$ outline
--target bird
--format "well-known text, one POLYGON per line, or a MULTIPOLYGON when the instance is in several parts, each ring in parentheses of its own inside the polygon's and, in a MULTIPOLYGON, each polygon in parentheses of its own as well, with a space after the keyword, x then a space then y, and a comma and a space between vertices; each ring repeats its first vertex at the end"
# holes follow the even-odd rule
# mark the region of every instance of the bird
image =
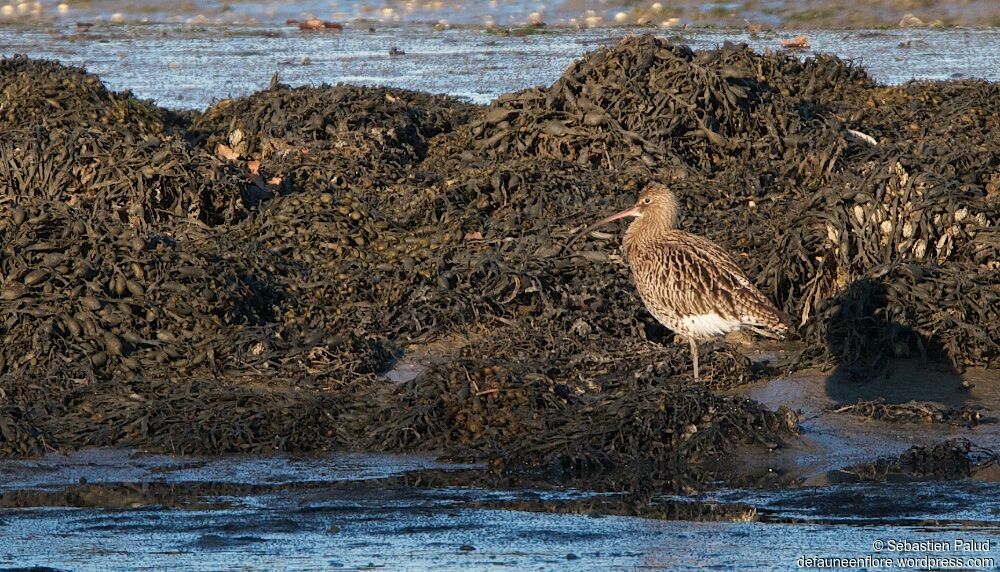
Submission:
POLYGON ((694 379, 699 380, 698 343, 720 337, 735 331, 748 330, 772 339, 783 339, 789 330, 783 315, 760 290, 751 283, 734 259, 725 249, 708 239, 676 228, 679 207, 676 195, 662 183, 650 183, 640 193, 634 206, 596 222, 574 236, 564 249, 569 249, 576 240, 603 225, 624 218, 634 218, 623 237, 623 246, 639 295, 647 310, 656 320, 675 334, 687 340, 692 354, 694 379))

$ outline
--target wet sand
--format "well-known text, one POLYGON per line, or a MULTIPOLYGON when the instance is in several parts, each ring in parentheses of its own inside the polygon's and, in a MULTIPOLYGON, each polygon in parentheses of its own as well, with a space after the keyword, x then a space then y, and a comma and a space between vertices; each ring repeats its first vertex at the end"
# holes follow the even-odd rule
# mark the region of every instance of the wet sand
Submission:
MULTIPOLYGON (((995 420, 1000 408, 1000 391, 996 372, 981 370, 968 371, 963 378, 977 381, 970 391, 961 387, 962 377, 947 372, 924 369, 917 361, 900 361, 895 363, 890 374, 862 383, 845 380, 843 375, 818 373, 782 377, 738 388, 735 392, 760 402, 773 409, 786 404, 799 412, 801 437, 764 460, 751 454, 739 460, 744 471, 772 472, 778 477, 808 485, 858 480, 846 469, 880 458, 897 456, 913 445, 929 446, 947 439, 964 438, 983 446, 992 447, 1000 442, 1000 427, 995 420), (915 402, 954 407, 967 406, 984 412, 987 417, 982 424, 970 428, 938 423, 882 422, 838 412, 843 406, 874 398, 884 398, 890 405, 915 402)), ((994 482, 1000 482, 1000 467, 993 466, 983 471, 977 477, 994 482)))

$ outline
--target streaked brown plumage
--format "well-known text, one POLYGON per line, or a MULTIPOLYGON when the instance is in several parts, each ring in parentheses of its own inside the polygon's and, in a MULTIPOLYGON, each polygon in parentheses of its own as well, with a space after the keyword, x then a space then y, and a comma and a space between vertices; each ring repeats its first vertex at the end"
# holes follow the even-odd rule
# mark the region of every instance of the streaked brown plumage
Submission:
POLYGON ((767 298, 749 281, 733 258, 721 247, 707 239, 675 228, 678 206, 677 199, 671 191, 662 185, 653 183, 642 191, 635 206, 600 221, 584 230, 567 245, 599 226, 621 218, 635 217, 624 236, 623 244, 641 299, 648 310, 661 324, 689 341, 693 360, 695 378, 699 378, 698 341, 712 339, 739 330, 750 330, 768 337, 783 337, 787 330, 780 313, 767 298))

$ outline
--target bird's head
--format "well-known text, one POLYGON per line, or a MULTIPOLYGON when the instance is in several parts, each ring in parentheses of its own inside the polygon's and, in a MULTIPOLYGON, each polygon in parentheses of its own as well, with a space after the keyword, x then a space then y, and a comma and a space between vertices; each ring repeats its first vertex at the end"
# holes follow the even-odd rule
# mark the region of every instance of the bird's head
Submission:
POLYGON ((669 188, 659 183, 651 183, 641 192, 633 208, 621 212, 635 211, 635 214, 624 215, 643 218, 654 219, 659 223, 671 228, 675 227, 678 208, 678 201, 676 196, 669 188))
POLYGON ((644 225, 653 225, 669 230, 675 226, 678 208, 678 202, 675 194, 665 186, 659 183, 650 183, 641 192, 634 206, 617 213, 599 221, 588 227, 574 237, 563 249, 568 249, 576 240, 603 225, 624 218, 637 218, 644 225))

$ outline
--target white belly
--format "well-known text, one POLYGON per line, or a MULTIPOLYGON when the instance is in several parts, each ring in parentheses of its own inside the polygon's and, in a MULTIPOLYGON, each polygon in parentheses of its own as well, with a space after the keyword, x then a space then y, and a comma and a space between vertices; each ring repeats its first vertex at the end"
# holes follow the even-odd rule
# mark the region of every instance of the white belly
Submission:
POLYGON ((742 320, 724 318, 715 312, 688 316, 677 319, 678 333, 697 338, 710 338, 724 335, 741 328, 743 324, 742 320))

